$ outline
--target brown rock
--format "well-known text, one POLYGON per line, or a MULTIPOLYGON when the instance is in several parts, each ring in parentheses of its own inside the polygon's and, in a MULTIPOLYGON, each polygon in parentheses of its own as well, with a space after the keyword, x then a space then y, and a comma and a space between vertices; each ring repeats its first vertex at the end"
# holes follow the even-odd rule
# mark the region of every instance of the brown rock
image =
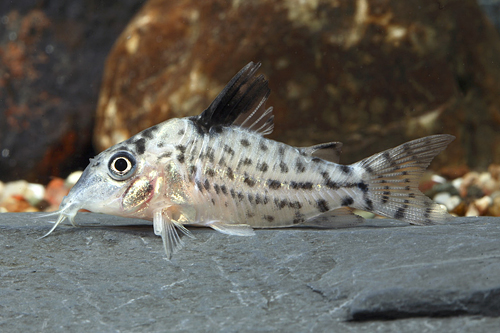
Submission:
POLYGON ((94 113, 104 60, 113 42, 135 11, 140 0, 126 0, 118 2, 105 2, 53 0, 40 2, 26 1, 0 1, 0 177, 3 181, 23 179, 33 182, 45 183, 53 176, 65 176, 71 171, 86 164, 93 154, 91 142, 94 113))
POLYGON ((439 156, 434 166, 449 165, 488 166, 491 157, 500 163, 500 146, 490 144, 500 140, 500 133, 494 129, 500 124, 500 45, 498 34, 485 18, 474 0, 449 1, 420 0, 409 2, 397 0, 321 1, 261 0, 241 1, 149 0, 117 41, 108 58, 98 106, 95 140, 97 147, 102 150, 156 123, 172 118, 198 114, 209 104, 224 85, 248 61, 263 61, 262 73, 269 79, 272 92, 268 105, 275 106, 276 126, 271 138, 295 145, 304 145, 335 140, 344 141, 343 162, 351 162, 413 138, 439 132, 455 134, 459 139, 439 156))

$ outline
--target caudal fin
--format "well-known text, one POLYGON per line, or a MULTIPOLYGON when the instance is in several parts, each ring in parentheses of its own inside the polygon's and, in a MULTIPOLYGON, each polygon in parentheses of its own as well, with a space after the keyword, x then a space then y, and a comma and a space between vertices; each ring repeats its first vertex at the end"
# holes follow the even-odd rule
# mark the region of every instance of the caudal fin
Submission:
MULTIPOLYGON (((405 221, 413 224, 428 225, 442 222, 451 217, 445 210, 419 191, 418 187, 421 176, 434 157, 446 148, 449 143, 456 138, 451 135, 433 135, 411 141, 369 157, 355 164, 366 171, 364 180, 368 186, 366 202, 370 203, 371 211, 380 215, 405 221)), ((366 207, 359 207, 365 210, 366 207)))

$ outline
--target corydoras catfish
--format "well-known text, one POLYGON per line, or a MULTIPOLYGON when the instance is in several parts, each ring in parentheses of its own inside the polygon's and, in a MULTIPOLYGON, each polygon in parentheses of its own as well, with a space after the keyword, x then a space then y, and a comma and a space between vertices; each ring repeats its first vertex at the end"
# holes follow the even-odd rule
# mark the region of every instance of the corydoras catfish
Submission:
POLYGON ((248 63, 226 86, 206 110, 197 116, 169 120, 149 128, 104 151, 92 159, 79 180, 62 202, 57 212, 59 217, 49 234, 67 217, 72 224, 79 209, 120 216, 152 220, 155 234, 162 237, 167 258, 183 244, 178 231, 191 236, 185 225, 207 226, 229 235, 249 236, 254 234, 253 228, 277 228, 294 226, 345 227, 359 223, 361 219, 345 207, 350 207, 419 225, 428 225, 442 222, 450 217, 446 211, 418 190, 419 179, 433 158, 455 138, 450 135, 434 135, 414 140, 349 165, 338 164, 341 142, 322 143, 311 147, 294 147, 265 138, 274 128, 272 109, 264 106, 270 92, 267 80, 261 75, 255 74, 261 64, 248 63))

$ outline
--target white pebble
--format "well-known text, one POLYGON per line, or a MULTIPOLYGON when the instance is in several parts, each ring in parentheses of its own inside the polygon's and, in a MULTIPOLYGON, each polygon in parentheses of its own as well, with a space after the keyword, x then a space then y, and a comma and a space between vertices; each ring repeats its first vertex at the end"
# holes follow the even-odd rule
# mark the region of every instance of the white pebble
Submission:
POLYGON ((439 183, 441 184, 446 183, 446 179, 443 177, 439 175, 432 175, 431 180, 434 182, 439 183))
POLYGON ((481 198, 474 201, 474 204, 479 212, 482 213, 486 212, 486 211, 493 202, 492 198, 488 196, 485 196, 481 198))
POLYGON ((14 195, 18 195, 25 196, 26 192, 28 188, 28 182, 27 182, 23 180, 17 180, 19 181, 8 182, 10 183, 5 183, 3 190, 3 191, 0 202, 3 202, 9 198, 14 195))
POLYGON ((459 192, 462 184, 463 180, 463 178, 462 177, 454 179, 451 183, 455 187, 459 192))
POLYGON ((433 199, 436 203, 441 204, 442 204, 446 205, 446 201, 447 203, 451 196, 451 194, 447 192, 440 192, 435 195, 433 199))
POLYGON ((81 176, 83 172, 81 171, 75 171, 68 176, 65 181, 65 186, 68 188, 70 188, 74 186, 81 176))
POLYGON ((455 196, 451 196, 445 204, 444 204, 448 210, 448 211, 452 211, 454 209, 459 205, 462 200, 459 195, 453 195, 455 196))
POLYGON ((39 184, 29 183, 27 189, 25 193, 25 198, 32 206, 36 206, 44 197, 45 193, 45 188, 43 185, 39 184))
POLYGON ((479 212, 476 207, 475 205, 471 204, 468 208, 465 214, 465 216, 479 216, 479 212))

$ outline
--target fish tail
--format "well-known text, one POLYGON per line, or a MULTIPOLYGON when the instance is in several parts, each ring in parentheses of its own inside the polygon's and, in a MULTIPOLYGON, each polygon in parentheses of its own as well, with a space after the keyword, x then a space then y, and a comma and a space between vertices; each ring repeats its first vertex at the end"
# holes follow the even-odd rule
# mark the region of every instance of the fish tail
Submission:
POLYGON ((433 135, 411 141, 374 155, 352 165, 361 169, 363 174, 363 182, 365 186, 363 196, 356 208, 368 210, 380 215, 405 221, 412 224, 427 225, 443 222, 451 217, 446 210, 424 195, 418 188, 420 178, 434 157, 446 148, 449 143, 456 138, 451 135, 433 135))

